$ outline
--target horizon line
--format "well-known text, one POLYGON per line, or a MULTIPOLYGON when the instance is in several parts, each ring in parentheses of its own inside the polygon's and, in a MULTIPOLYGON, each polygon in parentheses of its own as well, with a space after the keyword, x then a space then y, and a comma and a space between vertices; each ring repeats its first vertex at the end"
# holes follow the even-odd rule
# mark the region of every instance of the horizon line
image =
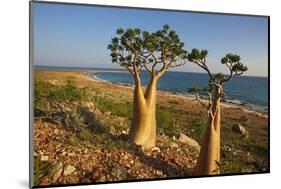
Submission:
MULTIPOLYGON (((126 70, 126 69, 122 67, 118 68, 99 67, 95 67, 79 66, 61 66, 45 65, 35 65, 35 64, 32 66, 37 67, 46 67, 47 69, 47 67, 51 68, 49 67, 58 68, 75 68, 92 69, 104 69, 121 70, 126 70)), ((199 72, 193 71, 189 71, 173 70, 167 70, 168 73, 168 71, 176 72, 191 73, 206 74, 208 73, 197 71, 199 72)), ((243 76, 246 77, 260 77, 267 78, 269 77, 269 73, 268 75, 264 76, 266 75, 241 75, 243 78, 243 76)), ((223 74, 226 75, 230 75, 228 74, 223 74)))

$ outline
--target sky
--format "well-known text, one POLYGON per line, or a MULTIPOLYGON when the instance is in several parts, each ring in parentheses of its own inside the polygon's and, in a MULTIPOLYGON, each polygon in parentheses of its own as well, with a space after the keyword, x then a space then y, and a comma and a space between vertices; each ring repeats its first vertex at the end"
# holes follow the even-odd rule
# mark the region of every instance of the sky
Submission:
MULTIPOLYGON (((211 71, 215 73, 220 72, 227 74, 228 72, 227 68, 220 63, 221 58, 228 53, 233 53, 241 56, 241 62, 248 66, 248 71, 244 75, 261 76, 268 76, 268 19, 264 17, 245 16, 184 12, 152 10, 105 7, 73 5, 57 4, 34 3, 33 25, 34 37, 34 65, 57 66, 85 67, 108 68, 121 68, 116 64, 112 64, 110 54, 107 46, 115 35, 117 28, 139 28, 151 32, 161 29, 164 24, 167 24, 176 31, 180 38, 185 43, 185 47, 189 52, 193 48, 204 49, 208 49, 207 63, 211 71)), ((203 72, 199 67, 190 63, 182 67, 170 69, 174 71, 203 72)))

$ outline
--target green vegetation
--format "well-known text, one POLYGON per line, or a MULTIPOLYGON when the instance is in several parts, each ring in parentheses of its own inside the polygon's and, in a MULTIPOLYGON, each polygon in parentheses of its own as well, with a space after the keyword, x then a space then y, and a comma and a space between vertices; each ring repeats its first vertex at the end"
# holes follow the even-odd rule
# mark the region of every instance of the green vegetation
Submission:
MULTIPOLYGON (((110 112, 113 116, 130 117, 132 111, 126 103, 116 103, 101 95, 101 91, 96 88, 78 88, 75 83, 75 79, 72 77, 67 79, 66 84, 62 85, 55 85, 48 82, 36 81, 34 90, 35 100, 35 115, 40 116, 47 121, 56 123, 66 128, 73 130, 77 133, 77 136, 73 136, 69 138, 70 145, 79 146, 84 141, 92 142, 107 149, 118 148, 123 148, 128 146, 128 142, 112 138, 109 132, 109 127, 113 125, 117 130, 121 131, 127 129, 130 121, 126 119, 122 125, 115 122, 117 120, 105 119, 103 124, 98 121, 94 113, 90 112, 87 108, 80 106, 81 102, 91 102, 91 98, 95 102, 95 106, 103 113, 110 112)), ((38 170, 42 170, 42 168, 38 166, 38 170)))
MULTIPOLYGON (((131 124, 132 106, 132 99, 128 98, 124 98, 118 94, 113 94, 92 86, 87 88, 78 88, 74 77, 65 79, 64 84, 58 85, 43 81, 35 81, 35 87, 34 91, 35 99, 34 103, 35 107, 35 116, 45 121, 55 123, 73 131, 77 134, 69 137, 69 143, 74 146, 79 146, 89 142, 99 147, 110 150, 113 149, 129 149, 129 142, 125 135, 118 137, 112 135, 112 132, 119 132, 128 131, 131 124), (98 118, 95 112, 85 106, 87 103, 93 104, 92 110, 95 109, 100 111, 98 118)), ((221 173, 238 173, 244 171, 248 171, 264 170, 267 166, 268 147, 266 142, 262 142, 256 138, 258 135, 250 122, 245 119, 225 117, 222 122, 221 135, 222 135, 221 144, 221 148, 222 158, 219 166, 221 173), (232 125, 240 122, 247 122, 250 128, 253 127, 250 138, 247 140, 241 140, 237 134, 232 132, 232 125), (248 159, 244 157, 248 151, 254 158, 248 159), (225 146, 229 146, 231 150, 225 150, 225 146)), ((167 104, 161 103, 156 105, 157 133, 166 135, 169 138, 164 140, 160 147, 169 147, 173 137, 178 137, 178 133, 183 133, 200 142, 205 128, 207 115, 203 112, 193 113, 188 110, 177 109, 178 101, 171 101, 167 104)), ((38 182, 43 175, 47 174, 47 169, 48 165, 35 158, 35 181, 38 182)), ((192 154, 189 148, 179 147, 186 154, 192 154)))
POLYGON ((47 175, 49 173, 50 163, 46 162, 46 161, 44 162, 40 161, 39 157, 36 157, 34 160, 34 182, 37 186, 39 183, 40 179, 47 175))
POLYGON ((203 116, 194 116, 191 120, 190 124, 187 125, 185 131, 186 129, 186 131, 189 135, 191 137, 197 140, 200 140, 204 131, 206 123, 205 117, 203 116))
POLYGON ((45 99, 49 101, 70 102, 76 101, 89 100, 90 94, 88 88, 80 88, 76 87, 75 81, 75 77, 70 77, 66 79, 66 84, 62 85, 58 85, 52 84, 48 82, 42 81, 36 81, 35 79, 34 90, 34 102, 35 108, 40 107, 40 103, 42 99, 45 99))
MULTIPOLYGON (((108 98, 100 96, 97 101, 96 104, 97 108, 103 112, 110 112, 114 114, 115 115, 123 117, 130 117, 132 113, 132 111, 131 104, 130 104, 115 102, 113 100, 109 100, 108 98)), ((96 99, 96 97, 93 98, 96 99)))
POLYGON ((116 30, 116 36, 112 38, 108 46, 112 62, 119 65, 127 70, 131 74, 135 84, 134 89, 135 91, 132 105, 133 107, 132 122, 130 128, 129 134, 131 142, 141 146, 145 149, 150 149, 156 145, 156 135, 157 125, 155 119, 156 106, 157 100, 156 101, 157 85, 158 81, 170 68, 182 66, 187 62, 187 56, 188 54, 184 47, 184 44, 178 35, 175 30, 171 30, 169 25, 165 24, 161 29, 154 32, 143 31, 138 28, 129 28, 125 30, 121 28, 116 30), (143 92, 140 74, 143 71, 149 73, 149 82, 144 91, 143 92), (160 69, 156 70, 158 65, 160 69))

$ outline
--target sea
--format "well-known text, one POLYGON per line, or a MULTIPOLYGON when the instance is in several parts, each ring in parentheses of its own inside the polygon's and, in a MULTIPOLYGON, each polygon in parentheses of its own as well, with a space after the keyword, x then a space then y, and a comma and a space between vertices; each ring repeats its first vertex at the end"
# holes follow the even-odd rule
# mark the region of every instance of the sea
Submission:
MULTIPOLYGON (((224 100, 227 102, 241 105, 246 106, 254 110, 268 110, 268 77, 240 76, 236 76, 231 80, 224 84, 224 100)), ((193 96, 187 92, 188 88, 189 88, 195 85, 202 87, 206 86, 208 79, 208 75, 204 73, 179 72, 167 71, 158 82, 158 90, 174 93, 181 95, 188 96, 193 96)), ((124 72, 94 72, 90 73, 87 73, 87 75, 95 78, 100 80, 107 81, 112 83, 116 83, 128 85, 134 85, 134 81, 132 75, 128 73, 124 72)), ((148 84, 150 77, 148 73, 144 72, 141 76, 143 86, 146 86, 148 84)), ((203 98, 207 96, 202 95, 203 98)))
MULTIPOLYGON (((269 106, 268 97, 269 88, 268 83, 268 77, 264 77, 246 76, 240 75, 242 76, 237 76, 228 82, 224 83, 224 100, 229 103, 238 104, 249 108, 253 110, 257 110, 268 111, 269 106)), ((188 88, 196 85, 200 87, 205 87, 208 81, 208 75, 205 73, 181 72, 167 71, 158 82, 158 90, 164 91, 186 96, 194 96, 187 92, 188 88)), ((132 75, 126 72, 89 72, 85 74, 96 79, 106 81, 108 82, 134 86, 134 81, 132 75)), ((35 69, 67 70, 113 70, 108 68, 100 68, 78 67, 68 67, 46 66, 34 66, 35 69)), ((148 73, 144 72, 141 75, 143 87, 148 84, 150 77, 148 73)), ((207 96, 202 95, 203 98, 207 96)))

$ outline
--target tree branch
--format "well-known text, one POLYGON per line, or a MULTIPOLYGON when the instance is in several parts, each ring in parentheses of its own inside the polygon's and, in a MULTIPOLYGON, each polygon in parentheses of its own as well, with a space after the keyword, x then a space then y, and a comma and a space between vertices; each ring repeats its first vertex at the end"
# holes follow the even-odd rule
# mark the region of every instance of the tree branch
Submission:
POLYGON ((157 79, 159 79, 165 72, 167 68, 167 66, 165 65, 167 65, 165 61, 163 60, 162 62, 163 66, 162 67, 156 74, 157 79))
POLYGON ((213 79, 213 77, 209 69, 206 64, 206 59, 202 59, 204 60, 193 60, 192 62, 196 64, 207 72, 210 78, 213 79))
POLYGON ((146 70, 152 75, 154 75, 154 74, 150 68, 146 65, 146 62, 144 62, 143 65, 146 70))
POLYGON ((209 109, 209 106, 202 102, 199 96, 198 97, 198 93, 194 93, 196 100, 203 106, 207 109, 209 109))
POLYGON ((134 55, 133 61, 132 66, 133 64, 133 74, 135 81, 136 82, 140 82, 139 72, 139 68, 137 68, 137 66, 135 64, 136 59, 136 55, 134 55))
MULTIPOLYGON (((182 59, 182 62, 178 64, 173 65, 171 64, 167 67, 172 68, 173 68, 182 66, 186 64, 188 62, 184 60, 184 62, 182 59)), ((175 61, 176 61, 176 60, 175 59, 175 61)))
POLYGON ((208 96, 209 106, 213 105, 212 104, 212 94, 209 92, 207 92, 208 96))
POLYGON ((224 82, 226 82, 230 80, 233 76, 233 72, 232 67, 233 69, 233 64, 228 62, 225 63, 228 68, 229 68, 230 74, 227 79, 224 79, 224 82), (229 66, 229 64, 230 64, 230 65, 229 66))

